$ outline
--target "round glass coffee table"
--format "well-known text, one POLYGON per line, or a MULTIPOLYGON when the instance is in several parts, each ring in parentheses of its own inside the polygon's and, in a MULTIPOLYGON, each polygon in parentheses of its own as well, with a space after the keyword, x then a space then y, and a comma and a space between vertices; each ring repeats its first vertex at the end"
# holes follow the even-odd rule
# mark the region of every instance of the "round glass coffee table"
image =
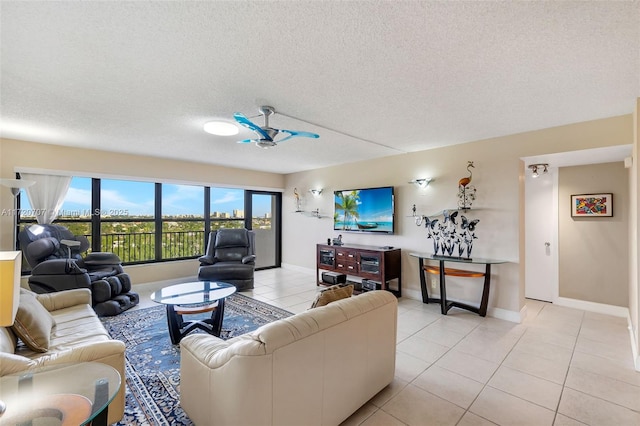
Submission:
POLYGON ((170 337, 173 344, 178 344, 182 338, 195 329, 200 329, 217 337, 220 335, 224 313, 225 298, 236 292, 236 287, 229 283, 206 281, 191 282, 173 285, 158 290, 151 295, 151 300, 166 305, 167 319, 170 337), (212 317, 201 320, 184 321, 183 315, 191 315, 210 312, 212 317))
POLYGON ((107 425, 108 406, 120 389, 121 379, 119 372, 111 366, 96 362, 82 362, 57 365, 34 369, 0 377, 0 398, 6 405, 6 410, 0 418, 0 425, 56 424, 74 426, 87 424, 98 425, 107 425))

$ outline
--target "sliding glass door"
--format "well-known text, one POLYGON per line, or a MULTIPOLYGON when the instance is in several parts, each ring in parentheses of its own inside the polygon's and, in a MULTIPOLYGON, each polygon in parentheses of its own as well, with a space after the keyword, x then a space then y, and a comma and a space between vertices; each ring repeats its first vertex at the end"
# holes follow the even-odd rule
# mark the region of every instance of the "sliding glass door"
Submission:
POLYGON ((261 269, 281 267, 281 206, 282 194, 278 192, 252 191, 247 190, 245 193, 245 203, 247 211, 245 217, 245 226, 249 229, 254 230, 256 235, 256 269, 261 269))

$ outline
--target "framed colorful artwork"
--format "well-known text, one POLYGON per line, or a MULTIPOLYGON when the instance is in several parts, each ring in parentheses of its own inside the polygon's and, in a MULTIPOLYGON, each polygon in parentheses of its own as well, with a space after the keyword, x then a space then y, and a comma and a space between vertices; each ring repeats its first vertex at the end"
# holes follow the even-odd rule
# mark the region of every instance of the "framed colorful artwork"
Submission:
POLYGON ((602 193, 598 194, 589 194, 571 195, 571 217, 609 217, 613 216, 613 193, 602 193))

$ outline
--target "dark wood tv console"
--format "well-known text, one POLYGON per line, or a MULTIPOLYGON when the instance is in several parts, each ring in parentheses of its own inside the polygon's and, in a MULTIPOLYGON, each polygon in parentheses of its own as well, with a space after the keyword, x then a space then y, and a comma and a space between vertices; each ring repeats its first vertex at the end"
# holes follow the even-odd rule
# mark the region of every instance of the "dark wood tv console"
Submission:
POLYGON ((401 252, 399 248, 359 245, 345 245, 339 246, 335 245, 317 244, 317 285, 328 285, 322 281, 320 272, 324 270, 340 273, 350 276, 374 281, 381 284, 381 288, 393 292, 397 297, 401 297, 401 252), (397 288, 389 288, 389 281, 397 279, 397 288))

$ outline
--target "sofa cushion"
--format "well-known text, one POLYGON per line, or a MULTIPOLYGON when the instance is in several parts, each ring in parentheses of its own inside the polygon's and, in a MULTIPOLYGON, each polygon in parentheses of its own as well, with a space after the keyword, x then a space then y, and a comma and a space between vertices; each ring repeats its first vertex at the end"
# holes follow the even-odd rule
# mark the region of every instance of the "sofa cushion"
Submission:
POLYGON ((51 340, 50 349, 56 351, 62 351, 79 346, 92 343, 111 340, 111 338, 100 320, 95 314, 94 310, 88 305, 83 305, 62 309, 52 313, 56 322, 56 326, 51 335, 51 340))
POLYGON ((32 350, 38 352, 46 352, 49 348, 51 332, 55 322, 53 317, 37 299, 33 293, 29 292, 22 292, 20 295, 20 300, 18 309, 12 329, 24 344, 32 350))
POLYGON ((8 327, 0 327, 0 353, 8 353, 12 354, 15 353, 16 343, 17 345, 17 339, 13 331, 8 327))
POLYGON ((353 293, 354 287, 351 283, 347 285, 335 285, 328 288, 322 291, 317 295, 315 300, 312 304, 311 308, 315 308, 317 307, 324 306, 332 302, 345 298, 351 297, 353 293))

